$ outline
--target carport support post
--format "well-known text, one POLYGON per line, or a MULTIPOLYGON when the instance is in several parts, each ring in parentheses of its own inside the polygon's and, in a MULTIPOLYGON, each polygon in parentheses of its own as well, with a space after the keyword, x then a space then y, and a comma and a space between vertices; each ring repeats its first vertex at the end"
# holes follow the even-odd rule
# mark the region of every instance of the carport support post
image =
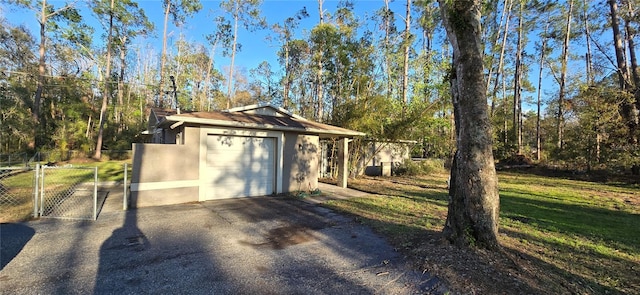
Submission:
POLYGON ((338 141, 338 175, 337 186, 344 188, 348 187, 347 186, 348 170, 348 138, 343 138, 338 141))

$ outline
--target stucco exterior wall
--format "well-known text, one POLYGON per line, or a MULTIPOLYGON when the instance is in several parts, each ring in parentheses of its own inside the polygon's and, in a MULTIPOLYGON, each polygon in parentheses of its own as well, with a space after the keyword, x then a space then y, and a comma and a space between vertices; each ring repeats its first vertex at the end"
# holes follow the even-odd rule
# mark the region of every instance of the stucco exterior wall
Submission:
POLYGON ((287 132, 285 135, 283 157, 283 192, 293 192, 301 190, 307 191, 316 189, 318 186, 318 167, 320 151, 319 137, 316 135, 306 135, 287 132))
MULTIPOLYGON (((198 201, 199 169, 199 145, 149 144, 133 144, 133 167, 131 183, 131 192, 130 207, 138 207, 172 204, 198 201)), ((188 131, 186 138, 190 138, 188 131)))
POLYGON ((376 142, 370 141, 364 146, 363 155, 359 164, 358 170, 360 174, 375 175, 380 175, 381 171, 380 168, 382 163, 390 163, 393 165, 402 164, 406 159, 410 159, 410 154, 409 145, 405 143, 385 142, 376 142))
POLYGON ((194 151, 198 152, 200 143, 200 128, 197 126, 185 126, 184 129, 184 145, 191 146, 193 147, 194 151))

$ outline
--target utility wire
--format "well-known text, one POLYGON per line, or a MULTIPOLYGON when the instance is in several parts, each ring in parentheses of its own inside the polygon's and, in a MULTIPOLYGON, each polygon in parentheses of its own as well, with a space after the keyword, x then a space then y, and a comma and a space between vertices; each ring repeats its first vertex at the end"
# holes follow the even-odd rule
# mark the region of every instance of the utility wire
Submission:
MULTIPOLYGON (((73 76, 59 75, 43 75, 43 77, 58 79, 64 80, 65 79, 71 79, 83 81, 102 83, 117 84, 119 81, 102 81, 98 79, 92 78, 85 78, 73 76)), ((12 75, 20 75, 31 78, 35 78, 39 75, 36 74, 25 72, 9 70, 4 69, 0 69, 0 79, 9 77, 12 75)), ((158 87, 157 85, 140 83, 134 82, 123 82, 124 84, 136 86, 158 87)), ((56 84, 61 86, 65 84, 56 84)))

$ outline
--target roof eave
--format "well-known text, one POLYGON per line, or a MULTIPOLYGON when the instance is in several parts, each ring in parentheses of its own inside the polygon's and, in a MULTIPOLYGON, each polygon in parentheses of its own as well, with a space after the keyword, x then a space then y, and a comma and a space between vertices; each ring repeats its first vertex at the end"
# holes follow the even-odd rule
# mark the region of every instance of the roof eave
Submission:
POLYGON ((255 129, 285 131, 292 131, 306 133, 310 133, 322 135, 328 135, 348 137, 363 136, 367 135, 364 133, 355 131, 327 130, 312 128, 303 128, 279 126, 268 124, 242 123, 244 122, 196 118, 190 118, 178 116, 169 116, 165 118, 166 125, 170 122, 181 122, 215 126, 228 127, 248 128, 255 129))

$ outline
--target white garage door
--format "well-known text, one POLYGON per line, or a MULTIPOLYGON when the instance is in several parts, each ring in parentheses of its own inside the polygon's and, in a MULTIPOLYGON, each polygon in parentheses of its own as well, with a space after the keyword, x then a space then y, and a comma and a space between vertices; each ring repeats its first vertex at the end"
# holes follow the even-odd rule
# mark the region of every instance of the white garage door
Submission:
POLYGON ((206 200, 252 196, 268 195, 274 193, 275 173, 275 138, 246 137, 240 136, 214 135, 207 135, 207 142, 206 167, 204 176, 206 180, 205 188, 205 196, 206 200))

